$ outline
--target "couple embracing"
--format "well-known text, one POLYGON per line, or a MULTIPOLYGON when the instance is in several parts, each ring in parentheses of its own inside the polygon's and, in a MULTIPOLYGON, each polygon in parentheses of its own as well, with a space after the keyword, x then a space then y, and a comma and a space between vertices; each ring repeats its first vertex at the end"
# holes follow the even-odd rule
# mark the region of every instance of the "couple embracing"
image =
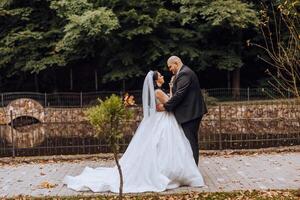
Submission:
MULTIPOLYGON (((150 71, 145 78, 143 88, 143 109, 144 117, 124 154, 119 161, 121 166, 124 180, 124 184, 123 189, 125 193, 149 192, 147 191, 160 192, 169 189, 173 189, 182 186, 201 187, 205 185, 201 174, 198 168, 199 151, 198 138, 198 131, 201 120, 207 109, 202 96, 198 79, 196 75, 188 66, 184 65, 179 57, 175 56, 171 56, 167 62, 169 70, 174 75, 171 80, 170 85, 170 95, 165 94, 161 88, 165 78, 157 71, 150 71)), ((106 167, 92 168, 86 167, 80 175, 74 177, 70 176, 65 177, 64 182, 68 187, 77 191, 83 191, 90 190, 94 192, 105 192, 109 191, 118 193, 119 189, 119 174, 116 166, 111 168, 106 167)))

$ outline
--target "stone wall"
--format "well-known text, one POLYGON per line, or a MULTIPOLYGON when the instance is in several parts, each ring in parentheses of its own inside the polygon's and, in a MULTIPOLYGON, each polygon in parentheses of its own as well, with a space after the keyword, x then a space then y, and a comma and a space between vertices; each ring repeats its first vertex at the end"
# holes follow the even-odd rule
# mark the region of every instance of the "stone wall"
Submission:
MULTIPOLYGON (((205 134, 218 133, 270 133, 283 134, 293 132, 299 132, 300 128, 300 102, 296 103, 292 101, 283 101, 281 102, 262 102, 253 104, 249 103, 239 103, 217 105, 209 108, 208 114, 204 116, 201 126, 201 132, 205 134)), ((27 116, 32 117, 45 124, 56 123, 77 123, 86 122, 86 118, 84 112, 86 108, 45 108, 37 102, 33 100, 24 98, 13 101, 6 107, 0 109, 0 125, 6 125, 10 123, 10 111, 13 111, 13 120, 21 116, 27 116)), ((136 107, 137 113, 136 122, 133 126, 129 126, 134 130, 127 130, 128 133, 133 132, 142 117, 142 108, 136 107)))
POLYGON ((6 115, 5 108, 4 107, 0 107, 0 125, 5 125, 7 122, 7 117, 9 116, 6 115))
POLYGON ((287 101, 282 102, 276 102, 268 103, 264 102, 253 104, 249 103, 239 104, 225 104, 212 107, 209 110, 209 112, 204 118, 201 125, 201 132, 205 134, 218 133, 234 133, 241 134, 245 133, 264 134, 268 133, 275 134, 300 133, 300 104, 295 102, 287 101))
POLYGON ((87 121, 86 117, 84 113, 86 110, 86 108, 45 108, 44 113, 45 111, 45 123, 52 123, 59 122, 57 123, 64 122, 80 122, 87 121))
POLYGON ((8 106, 0 108, 0 125, 8 124, 13 120, 19 117, 28 116, 37 119, 40 123, 61 122, 76 122, 87 121, 84 114, 85 108, 45 108, 38 102, 32 99, 22 98, 11 102, 8 106), (9 115, 12 110, 12 116, 9 115))

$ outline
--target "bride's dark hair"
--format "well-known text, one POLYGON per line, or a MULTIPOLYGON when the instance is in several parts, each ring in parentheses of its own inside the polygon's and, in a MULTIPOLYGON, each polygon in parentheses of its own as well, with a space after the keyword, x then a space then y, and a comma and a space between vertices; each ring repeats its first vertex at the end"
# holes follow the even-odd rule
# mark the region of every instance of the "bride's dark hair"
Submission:
POLYGON ((158 71, 153 71, 153 80, 154 90, 159 88, 161 88, 157 85, 156 80, 158 80, 158 71))

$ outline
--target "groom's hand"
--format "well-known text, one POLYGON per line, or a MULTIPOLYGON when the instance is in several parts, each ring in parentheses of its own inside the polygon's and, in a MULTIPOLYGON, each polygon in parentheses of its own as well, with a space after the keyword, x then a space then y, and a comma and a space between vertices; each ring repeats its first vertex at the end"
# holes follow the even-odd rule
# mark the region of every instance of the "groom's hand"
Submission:
POLYGON ((164 105, 162 104, 157 104, 156 106, 156 110, 159 112, 165 111, 164 105))

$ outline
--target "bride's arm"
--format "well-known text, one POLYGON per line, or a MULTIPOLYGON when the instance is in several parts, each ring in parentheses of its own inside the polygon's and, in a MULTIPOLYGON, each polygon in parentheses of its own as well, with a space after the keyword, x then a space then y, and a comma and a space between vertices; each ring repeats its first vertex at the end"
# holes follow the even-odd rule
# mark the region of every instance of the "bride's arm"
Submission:
POLYGON ((164 104, 165 103, 169 100, 169 99, 168 95, 163 92, 163 91, 159 89, 155 91, 156 98, 160 101, 160 103, 164 104))

